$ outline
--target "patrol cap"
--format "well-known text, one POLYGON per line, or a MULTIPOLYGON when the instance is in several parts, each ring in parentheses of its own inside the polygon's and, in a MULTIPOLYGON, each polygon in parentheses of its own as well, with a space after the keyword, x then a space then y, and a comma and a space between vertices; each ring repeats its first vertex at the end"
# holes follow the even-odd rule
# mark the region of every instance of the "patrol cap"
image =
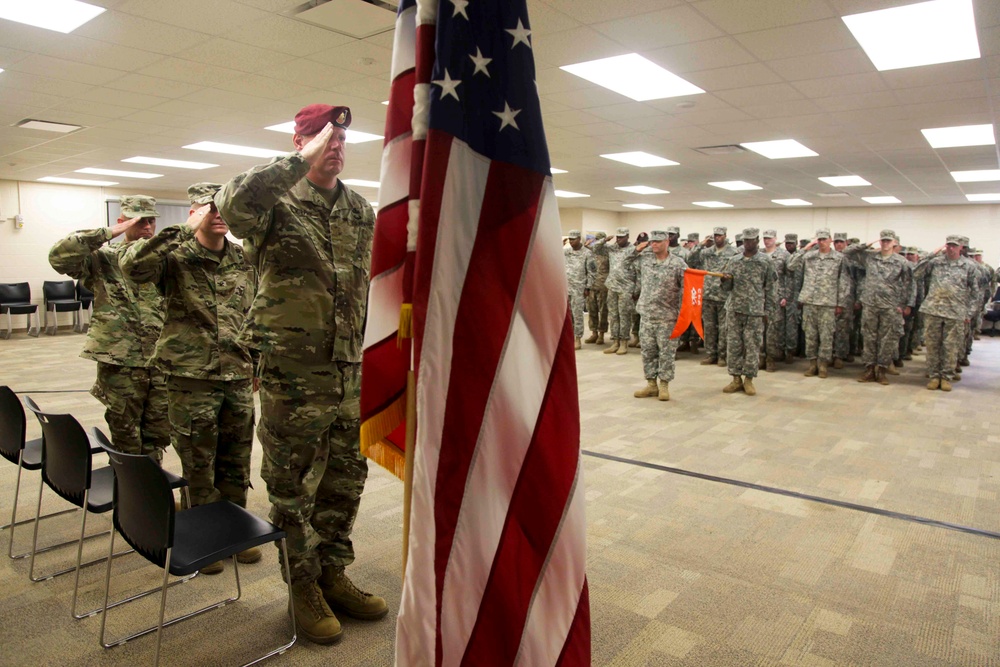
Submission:
POLYGON ((154 197, 145 195, 128 195, 120 197, 121 213, 122 217, 126 219, 139 218, 157 218, 161 216, 155 208, 156 201, 154 197))
POLYGON ((713 235, 726 235, 727 233, 727 228, 725 227, 715 227, 713 230, 713 235))
POLYGON ((690 241, 698 242, 700 239, 700 235, 696 232, 692 232, 687 235, 687 240, 690 241))
POLYGON ((570 239, 579 239, 581 238, 581 234, 580 230, 579 230, 573 229, 575 230, 571 230, 567 233, 567 237, 570 239))
POLYGON ((666 230, 668 234, 675 234, 679 235, 680 234, 680 230, 678 226, 669 226, 666 230))
POLYGON ((629 234, 629 228, 625 227, 618 227, 616 233, 617 236, 628 236, 629 234))
POLYGON ((904 250, 904 254, 919 254, 918 248, 917 247, 909 246, 911 247, 906 247, 904 250))
POLYGON ((833 239, 836 241, 847 241, 847 233, 845 232, 837 232, 839 233, 834 233, 833 239))
POLYGON ((852 237, 847 240, 849 244, 855 244, 860 243, 860 239, 856 237, 852 237))
POLYGON ((815 236, 816 239, 831 239, 831 234, 829 228, 821 228, 816 231, 815 236))
POLYGON ((759 229, 757 228, 750 227, 744 229, 741 236, 743 240, 751 239, 755 239, 759 238, 759 229))
POLYGON ((188 197, 192 205, 202 205, 214 202, 214 195, 221 189, 222 185, 215 183, 203 182, 191 185, 188 189, 188 197))
POLYGON ((602 240, 608 237, 605 231, 599 231, 595 233, 595 238, 599 240, 602 240))
POLYGON ((959 235, 948 235, 946 239, 946 244, 950 244, 955 245, 962 246, 963 242, 963 237, 959 235))
POLYGON ((894 231, 890 229, 883 229, 880 233, 880 240, 895 240, 897 239, 896 235, 894 231))
MULTIPOLYGON (((762 234, 763 238, 771 238, 773 239, 777 237, 777 232, 773 229, 765 229, 762 234)), ((746 238, 746 233, 744 230, 744 238, 746 238)))
POLYGON ((798 243, 798 237, 797 233, 786 233, 784 237, 785 243, 789 242, 798 243))
POLYGON ((737 233, 735 239, 738 242, 743 240, 744 236, 742 233, 737 233))
POLYGON ((341 128, 346 128, 350 126, 352 119, 351 110, 345 106, 334 106, 323 104, 312 104, 304 107, 296 114, 294 129, 296 134, 307 136, 318 134, 329 123, 341 128))
POLYGON ((649 240, 652 241, 667 241, 667 232, 660 230, 655 230, 650 233, 649 240))
POLYGON ((970 241, 969 237, 965 236, 960 236, 961 240, 962 240, 962 244, 964 247, 968 247, 970 243, 970 241))
POLYGON ((978 249, 972 249, 969 251, 971 255, 982 255, 984 250, 976 248, 978 249))

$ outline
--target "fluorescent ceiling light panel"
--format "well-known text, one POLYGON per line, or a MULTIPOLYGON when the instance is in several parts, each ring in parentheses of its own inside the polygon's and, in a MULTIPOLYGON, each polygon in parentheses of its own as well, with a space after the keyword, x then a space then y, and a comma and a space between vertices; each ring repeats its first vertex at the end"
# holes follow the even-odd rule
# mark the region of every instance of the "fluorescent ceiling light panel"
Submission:
POLYGON ((932 148, 940 148, 992 145, 996 144, 993 125, 991 124, 974 125, 927 129, 920 130, 932 148))
POLYGON ((627 186, 615 187, 616 190, 642 195, 646 195, 669 194, 669 191, 642 185, 636 185, 634 186, 627 186))
POLYGON ((560 169, 552 167, 550 169, 550 173, 554 175, 559 174, 570 173, 566 170, 560 169))
POLYGON ((555 190, 555 196, 562 198, 580 198, 591 197, 587 194, 573 192, 569 191, 559 190, 555 190))
POLYGON ((117 176, 125 178, 148 179, 153 179, 162 177, 164 175, 155 173, 143 172, 138 172, 97 168, 83 168, 83 169, 74 170, 78 173, 96 175, 113 176, 117 176))
POLYGON ((899 199, 893 196, 872 196, 870 197, 862 197, 863 200, 869 203, 874 204, 891 204, 902 203, 899 199))
POLYGON ((609 154, 602 154, 600 157, 621 162, 639 167, 653 167, 679 165, 679 163, 671 160, 640 151, 609 154))
POLYGON ((638 203, 634 204, 623 204, 624 207, 636 209, 641 210, 661 210, 665 207, 649 204, 638 203))
POLYGON ((818 154, 795 140, 787 139, 789 140, 779 140, 741 143, 740 146, 770 159, 781 159, 801 157, 817 156, 818 154))
POLYGON ((1000 193, 985 193, 981 194, 966 194, 968 201, 973 202, 996 201, 1000 201, 1000 193))
POLYGON ((69 33, 106 11, 105 8, 74 0, 0 0, 0 18, 62 33, 69 33))
POLYGON ((712 186, 732 191, 762 190, 762 188, 744 181, 727 181, 723 182, 709 182, 708 184, 712 186))
POLYGON ((176 160, 142 156, 137 156, 125 159, 121 162, 158 166, 197 170, 200 170, 217 167, 220 165, 210 163, 176 160))
POLYGON ((710 208, 724 208, 733 207, 733 205, 727 203, 716 201, 704 201, 700 202, 692 202, 692 204, 699 206, 710 208))
POLYGON ((876 68, 881 71, 980 58, 972 0, 933 0, 924 2, 846 16, 843 20, 876 68))
POLYGON ((973 182, 1000 181, 1000 169, 994 169, 990 170, 953 171, 951 174, 956 182, 973 182))
POLYGON ((77 185, 98 186, 109 186, 118 185, 118 182, 83 179, 56 177, 43 177, 43 178, 36 179, 41 182, 52 183, 77 185))
MULTIPOLYGON (((347 129, 345 143, 352 144, 363 143, 376 140, 380 140, 384 138, 382 135, 368 133, 347 129)), ((294 134, 295 121, 287 122, 266 127, 265 129, 290 134, 294 134)))
POLYGON ((800 199, 793 198, 791 199, 780 199, 770 200, 774 203, 785 206, 811 206, 813 203, 800 199))
MULTIPOLYGON (((38 130, 59 133, 69 133, 81 129, 83 126, 78 125, 37 120, 31 119, 26 119, 15 126, 24 129, 38 130)), ((4 1, 0 0, 0 4, 4 1)))
POLYGON ((637 101, 644 101, 704 93, 705 91, 645 58, 634 53, 559 67, 563 70, 637 101))
POLYGON ((821 181, 835 187, 860 187, 869 186, 872 184, 858 175, 847 175, 846 176, 818 177, 821 181))
POLYGON ((347 185, 360 187, 379 188, 380 186, 380 182, 360 179, 344 179, 342 182, 347 185))
POLYGON ((228 154, 252 157, 270 158, 283 155, 287 152, 269 149, 216 142, 208 141, 204 141, 182 147, 187 149, 228 154))

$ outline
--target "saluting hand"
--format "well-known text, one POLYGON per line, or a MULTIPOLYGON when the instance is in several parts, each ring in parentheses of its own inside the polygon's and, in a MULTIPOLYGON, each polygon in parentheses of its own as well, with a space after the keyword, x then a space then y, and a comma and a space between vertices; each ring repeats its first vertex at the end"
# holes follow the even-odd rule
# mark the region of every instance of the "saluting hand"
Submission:
POLYGON ((203 225, 205 221, 211 214, 212 204, 205 204, 193 210, 185 223, 196 233, 203 225))
POLYGON ((334 127, 329 121, 325 127, 302 148, 300 152, 304 159, 312 166, 319 161, 325 151, 333 133, 334 127))
POLYGON ((640 243, 635 246, 636 250, 637 253, 642 252, 649 244, 648 240, 640 243))
POLYGON ((117 223, 110 228, 112 232, 112 239, 125 233, 125 231, 133 226, 141 220, 141 217, 134 217, 117 223))

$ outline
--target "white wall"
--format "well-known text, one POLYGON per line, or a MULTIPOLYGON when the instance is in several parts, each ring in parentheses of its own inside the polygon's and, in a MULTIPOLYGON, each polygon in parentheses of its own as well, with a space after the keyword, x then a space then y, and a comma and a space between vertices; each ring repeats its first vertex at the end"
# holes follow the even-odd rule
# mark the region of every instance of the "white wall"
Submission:
MULTIPOLYGON (((146 193, 159 199, 185 200, 185 193, 160 192, 141 186, 135 189, 87 187, 30 182, 0 181, 0 282, 29 282, 34 303, 42 305, 42 283, 47 280, 64 280, 69 279, 57 273, 48 263, 48 252, 55 242, 73 231, 106 226, 106 198, 125 194, 146 193), (18 213, 24 217, 24 228, 16 228, 12 218, 18 213)), ((72 313, 60 314, 60 325, 69 325, 72 321, 72 313)), ((16 317, 14 326, 21 329, 24 325, 22 317, 16 317)))
POLYGON ((683 237, 690 232, 698 232, 703 240, 715 226, 726 226, 731 239, 745 227, 773 228, 778 231, 780 241, 787 232, 799 233, 800 238, 811 238, 817 228, 828 227, 833 232, 847 232, 849 237, 855 236, 866 242, 876 239, 881 229, 890 228, 898 234, 903 245, 915 245, 929 252, 943 244, 948 233, 969 236, 972 246, 984 249, 984 260, 995 267, 1000 259, 1000 205, 976 205, 957 206, 915 206, 826 208, 810 207, 783 209, 632 212, 614 212, 583 209, 560 209, 563 231, 578 227, 587 232, 604 231, 611 234, 617 226, 629 227, 633 240, 639 232, 665 228, 672 225, 679 226, 683 237))

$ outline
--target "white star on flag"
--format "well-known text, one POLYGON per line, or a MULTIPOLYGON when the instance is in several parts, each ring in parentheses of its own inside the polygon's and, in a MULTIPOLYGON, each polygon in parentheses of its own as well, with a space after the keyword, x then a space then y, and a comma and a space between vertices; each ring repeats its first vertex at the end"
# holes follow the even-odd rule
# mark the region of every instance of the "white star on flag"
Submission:
POLYGON ((470 20, 466 12, 466 8, 469 4, 469 0, 450 0, 454 6, 453 18, 462 15, 466 20, 470 20))
POLYGON ((476 55, 470 55, 469 58, 473 61, 475 68, 473 74, 482 73, 486 75, 489 79, 490 75, 487 66, 493 59, 484 57, 479 47, 477 47, 476 55))
POLYGON ((513 49, 519 43, 524 43, 530 50, 531 46, 528 37, 532 32, 524 27, 521 19, 518 19, 517 27, 513 29, 506 29, 505 31, 512 35, 515 38, 511 47, 513 49))
POLYGON ((457 86, 462 83, 461 79, 451 79, 447 69, 444 70, 444 79, 434 80, 431 82, 441 87, 441 98, 442 100, 447 96, 451 96, 458 101, 460 101, 457 92, 457 86))
POLYGON ((502 122, 499 131, 502 131, 505 127, 510 126, 517 130, 520 130, 514 118, 522 111, 520 110, 514 110, 510 108, 508 103, 505 101, 503 112, 491 112, 503 121, 502 122))

